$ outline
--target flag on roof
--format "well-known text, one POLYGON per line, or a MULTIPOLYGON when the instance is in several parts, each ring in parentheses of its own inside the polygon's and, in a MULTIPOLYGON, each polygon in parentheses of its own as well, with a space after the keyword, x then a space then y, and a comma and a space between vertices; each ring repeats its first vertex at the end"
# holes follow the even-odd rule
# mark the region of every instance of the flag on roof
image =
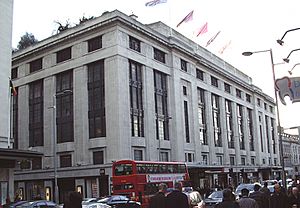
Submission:
POLYGON ((11 80, 10 79, 10 83, 11 95, 16 96, 17 95, 17 91, 13 84, 11 80))
POLYGON ((178 24, 177 27, 179 27, 183 22, 187 22, 193 19, 193 14, 194 10, 193 10, 187 14, 178 24))
POLYGON ((206 47, 212 43, 217 37, 220 33, 222 31, 218 31, 211 39, 209 39, 206 45, 206 47))
POLYGON ((166 0, 154 0, 150 1, 146 3, 145 2, 145 6, 154 6, 158 4, 165 3, 168 1, 166 0))
POLYGON ((223 54, 224 50, 231 44, 231 39, 230 41, 226 43, 227 44, 223 46, 219 51, 220 54, 223 54))
POLYGON ((207 22, 198 30, 197 35, 197 37, 200 35, 205 33, 208 32, 208 23, 207 22))

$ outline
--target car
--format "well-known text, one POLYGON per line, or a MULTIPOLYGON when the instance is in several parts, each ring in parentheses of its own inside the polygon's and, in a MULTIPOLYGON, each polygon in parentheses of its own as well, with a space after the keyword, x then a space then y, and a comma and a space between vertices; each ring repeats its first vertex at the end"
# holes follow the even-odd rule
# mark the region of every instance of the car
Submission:
POLYGON ((16 207, 26 203, 29 201, 17 201, 9 204, 9 208, 16 208, 16 207))
POLYGON ((111 208, 111 206, 108 206, 110 205, 94 202, 90 202, 84 206, 81 207, 90 208, 111 208))
POLYGON ((113 196, 108 196, 98 200, 96 203, 100 203, 109 205, 110 206, 113 208, 139 208, 141 207, 141 203, 140 202, 132 201, 127 197, 122 195, 111 195, 113 196))
POLYGON ((223 191, 215 191, 213 192, 205 199, 204 200, 206 208, 210 208, 215 206, 217 204, 221 202, 222 202, 223 198, 223 191))
POLYGON ((58 207, 60 206, 55 203, 51 201, 43 200, 39 200, 35 201, 30 201, 17 206, 15 207, 20 208, 37 208, 41 207, 46 208, 60 208, 58 207))
POLYGON ((94 202, 96 202, 100 199, 98 198, 83 198, 82 203, 82 208, 87 208, 90 206, 87 206, 94 202))

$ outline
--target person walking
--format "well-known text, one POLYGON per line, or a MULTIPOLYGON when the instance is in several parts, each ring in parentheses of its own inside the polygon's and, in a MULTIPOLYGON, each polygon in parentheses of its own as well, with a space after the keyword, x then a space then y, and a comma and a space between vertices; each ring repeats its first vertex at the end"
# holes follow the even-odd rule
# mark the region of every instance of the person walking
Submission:
POLYGON ((175 188, 171 193, 167 195, 166 200, 166 207, 169 208, 189 208, 189 204, 187 195, 183 193, 182 192, 182 186, 181 182, 175 182, 174 187, 175 188))
POLYGON ((293 187, 292 189, 292 193, 288 196, 289 208, 292 208, 294 204, 295 205, 296 205, 297 208, 300 208, 300 196, 299 191, 297 187, 293 187))
POLYGON ((68 194, 68 200, 65 202, 63 207, 66 208, 82 208, 82 196, 79 192, 73 191, 68 194))
POLYGON ((279 184, 275 184, 274 187, 274 191, 271 196, 270 199, 270 208, 287 208, 288 206, 288 202, 287 197, 281 190, 281 186, 279 184))
POLYGON ((227 189, 224 189, 223 192, 223 201, 215 206, 215 208, 240 208, 239 203, 234 200, 232 200, 232 194, 231 190, 227 189))
POLYGON ((263 193, 263 208, 269 208, 269 204, 270 198, 271 193, 268 187, 268 183, 266 182, 264 182, 264 186, 259 190, 263 193))
POLYGON ((249 197, 249 190, 245 188, 244 187, 241 191, 241 193, 242 197, 238 200, 240 208, 259 208, 258 204, 257 203, 254 199, 250 198, 249 197))
POLYGON ((259 184, 255 184, 254 187, 254 192, 251 193, 249 197, 253 199, 257 202, 259 208, 264 208, 263 203, 264 205, 264 198, 263 194, 260 190, 261 186, 259 184))
POLYGON ((166 208, 166 199, 165 194, 167 190, 167 185, 164 183, 160 183, 158 187, 158 191, 154 196, 150 198, 150 203, 149 208, 166 208))

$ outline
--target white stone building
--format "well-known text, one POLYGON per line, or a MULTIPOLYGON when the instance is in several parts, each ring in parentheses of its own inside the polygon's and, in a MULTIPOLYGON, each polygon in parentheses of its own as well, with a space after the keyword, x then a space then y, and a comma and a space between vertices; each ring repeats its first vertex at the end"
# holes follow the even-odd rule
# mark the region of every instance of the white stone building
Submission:
POLYGON ((242 180, 237 173, 229 180, 229 169, 236 173, 244 169, 244 181, 254 178, 268 179, 279 166, 279 160, 277 130, 274 109, 274 100, 252 84, 251 78, 232 66, 161 22, 145 25, 132 16, 128 16, 118 11, 112 11, 57 34, 13 55, 12 64, 13 80, 18 89, 18 98, 14 104, 14 135, 14 141, 20 149, 31 149, 45 153, 41 160, 33 160, 31 168, 15 172, 16 186, 24 192, 24 198, 29 199, 38 193, 48 199, 53 199, 53 154, 54 150, 53 123, 53 105, 56 100, 57 151, 58 161, 58 182, 61 202, 67 192, 76 188, 81 189, 84 197, 101 196, 110 193, 111 166, 113 161, 122 159, 184 161, 188 163, 191 177, 195 186, 214 185, 218 184, 223 186, 242 180))
POLYGON ((288 177, 291 178, 298 177, 299 179, 300 172, 299 167, 300 169, 300 144, 299 135, 296 135, 284 133, 282 134, 283 142, 283 154, 285 162, 285 170, 288 177))

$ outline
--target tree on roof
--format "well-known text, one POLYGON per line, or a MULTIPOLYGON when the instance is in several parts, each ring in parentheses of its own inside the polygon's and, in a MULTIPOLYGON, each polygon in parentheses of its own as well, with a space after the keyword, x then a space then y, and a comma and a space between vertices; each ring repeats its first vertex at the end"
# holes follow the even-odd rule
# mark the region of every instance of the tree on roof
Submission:
POLYGON ((26 32, 22 37, 21 35, 21 38, 17 46, 18 51, 19 50, 27 48, 27 47, 32 45, 38 42, 38 40, 34 37, 35 36, 31 33, 26 32))

